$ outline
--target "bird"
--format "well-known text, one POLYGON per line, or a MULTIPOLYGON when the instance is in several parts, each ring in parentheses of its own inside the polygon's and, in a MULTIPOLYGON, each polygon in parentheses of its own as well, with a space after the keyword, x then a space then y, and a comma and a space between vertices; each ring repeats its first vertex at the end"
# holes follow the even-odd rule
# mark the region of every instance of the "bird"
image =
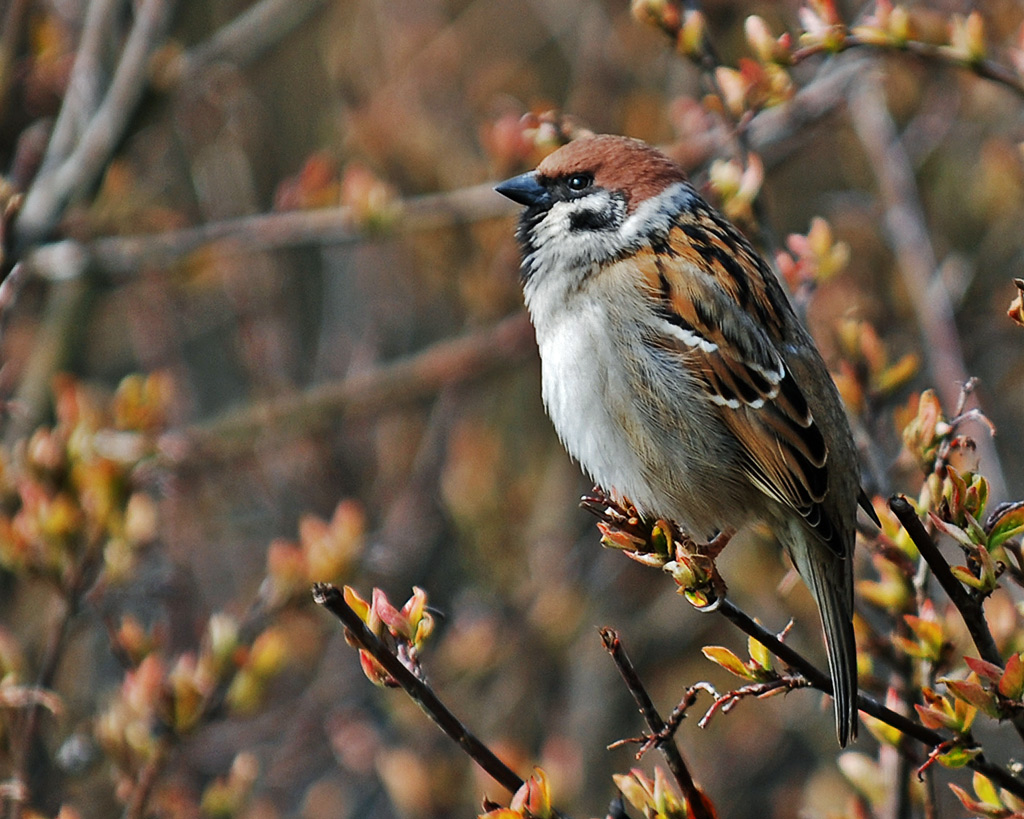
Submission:
POLYGON ((522 255, 520 279, 541 357, 542 401, 563 445, 587 474, 614 499, 629 502, 645 517, 670 519, 691 537, 709 539, 755 522, 766 524, 787 552, 819 608, 832 682, 837 739, 843 748, 856 736, 858 681, 853 617, 853 558, 857 504, 866 505, 852 432, 839 395, 818 349, 796 314, 777 275, 741 232, 697 192, 678 163, 643 141, 615 135, 589 135, 575 139, 547 156, 534 170, 499 183, 494 190, 524 207, 515 233, 522 255))

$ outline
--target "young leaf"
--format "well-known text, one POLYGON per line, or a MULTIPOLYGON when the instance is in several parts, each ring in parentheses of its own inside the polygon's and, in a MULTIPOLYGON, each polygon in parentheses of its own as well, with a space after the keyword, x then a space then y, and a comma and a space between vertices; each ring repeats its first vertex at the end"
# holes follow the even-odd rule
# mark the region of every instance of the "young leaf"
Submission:
POLYGON ((1003 669, 996 665, 980 659, 972 657, 964 657, 964 660, 968 667, 980 677, 988 680, 992 682, 998 682, 1001 678, 1003 674, 1003 669))
POLYGON ((953 696, 968 703, 977 708, 993 719, 997 719, 1001 717, 996 699, 992 692, 984 688, 977 680, 977 676, 973 674, 966 680, 959 680, 941 679, 953 696))
POLYGON ((710 660, 735 675, 745 679, 754 679, 754 677, 739 657, 730 650, 724 647, 718 646, 706 646, 702 648, 702 653, 710 660))
POLYGON ((1024 692, 1024 664, 1021 654, 1012 654, 1007 661, 1006 668, 998 684, 998 690, 1001 695, 1013 701, 1020 701, 1024 692))
POLYGON ((984 528, 987 532, 987 546, 990 550, 999 546, 1008 540, 1024 533, 1024 501, 1019 501, 1014 503, 1002 504, 996 508, 987 520, 984 528))

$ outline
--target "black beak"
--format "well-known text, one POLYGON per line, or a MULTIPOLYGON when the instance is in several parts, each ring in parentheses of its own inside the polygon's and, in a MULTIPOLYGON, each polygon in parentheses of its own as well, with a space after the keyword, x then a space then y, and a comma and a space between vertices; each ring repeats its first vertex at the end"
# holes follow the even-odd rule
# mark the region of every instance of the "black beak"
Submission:
POLYGON ((509 179, 496 186, 494 190, 519 204, 526 206, 531 206, 545 203, 550 198, 547 189, 538 181, 536 172, 531 171, 509 179))

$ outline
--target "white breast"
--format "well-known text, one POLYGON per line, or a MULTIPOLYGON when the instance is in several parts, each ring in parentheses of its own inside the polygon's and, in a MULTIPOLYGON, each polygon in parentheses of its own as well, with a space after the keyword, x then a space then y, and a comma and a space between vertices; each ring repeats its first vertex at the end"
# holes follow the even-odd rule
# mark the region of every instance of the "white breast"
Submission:
POLYGON ((629 277, 615 276, 608 270, 575 277, 538 272, 526 285, 526 300, 536 331, 542 363, 542 392, 546 409, 566 449, 595 482, 618 499, 627 498, 643 513, 671 518, 696 537, 707 535, 744 516, 734 504, 719 504, 731 491, 723 478, 728 475, 718 426, 709 422, 710 402, 686 401, 687 391, 698 389, 687 374, 678 371, 653 374, 645 380, 637 362, 651 359, 636 318, 644 313, 643 297, 629 277), (693 485, 722 487, 723 498, 692 492, 693 485), (656 424, 651 402, 666 409, 656 424))
POLYGON ((571 278, 563 276, 538 277, 526 287, 527 305, 534 323, 542 362, 542 392, 546 409, 565 448, 596 483, 617 498, 626 497, 646 513, 665 515, 670 504, 664 489, 650 481, 652 460, 657 457, 649 425, 644 421, 634 388, 628 381, 628 360, 639 341, 626 335, 621 315, 637 315, 641 306, 626 307, 640 295, 617 278, 593 273, 581 289, 564 286, 571 278), (614 289, 596 298, 596 289, 614 289))
POLYGON ((538 327, 538 340, 542 362, 542 394, 549 415, 565 447, 595 481, 610 492, 635 496, 642 467, 622 425, 630 423, 632 411, 627 388, 606 365, 616 354, 607 332, 607 321, 598 307, 579 309, 542 330, 538 327))

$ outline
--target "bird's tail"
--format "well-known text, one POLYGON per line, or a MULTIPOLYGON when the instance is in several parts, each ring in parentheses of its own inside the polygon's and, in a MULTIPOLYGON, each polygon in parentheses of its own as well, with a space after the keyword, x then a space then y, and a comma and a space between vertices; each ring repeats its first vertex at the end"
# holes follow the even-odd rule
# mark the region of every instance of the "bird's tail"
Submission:
POLYGON ((857 736, 857 666, 856 645, 852 622, 853 594, 850 564, 816 543, 809 543, 802 554, 793 554, 798 571, 806 582, 819 608, 827 649, 829 669, 833 684, 836 727, 839 744, 844 747, 857 736))

